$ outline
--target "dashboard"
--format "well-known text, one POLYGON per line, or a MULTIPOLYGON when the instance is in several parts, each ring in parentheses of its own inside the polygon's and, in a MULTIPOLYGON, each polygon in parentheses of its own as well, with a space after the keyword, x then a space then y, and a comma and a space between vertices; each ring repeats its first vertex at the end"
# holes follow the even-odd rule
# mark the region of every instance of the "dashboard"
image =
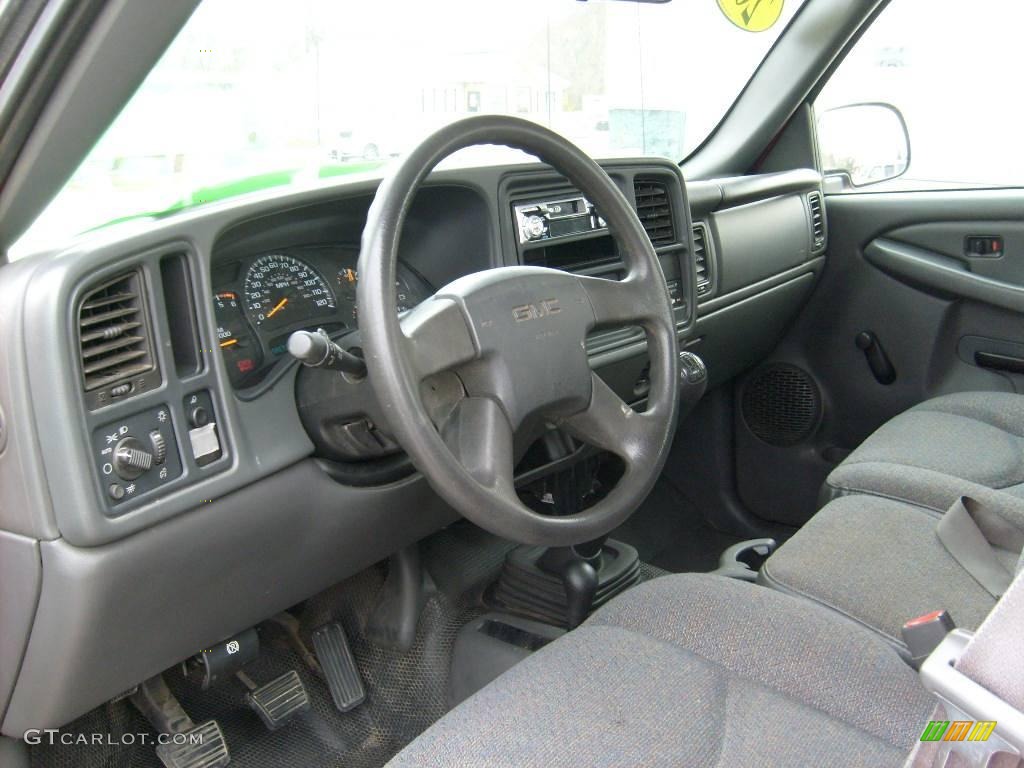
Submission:
MULTIPOLYGON (((214 291, 212 298, 218 346, 222 353, 231 383, 238 390, 260 384, 287 355, 287 339, 293 331, 324 329, 329 335, 339 336, 358 328, 358 308, 356 299, 358 246, 342 244, 322 244, 275 250, 217 266, 211 275, 214 291)), ((436 289, 409 265, 399 261, 395 290, 399 313, 412 308, 430 296, 436 289)))
MULTIPOLYGON (((63 251, 9 264, 0 273, 0 359, 20 362, 0 367, 0 582, 24 585, 4 608, 4 643, 0 643, 0 712, 3 734, 17 735, 32 727, 57 727, 209 645, 297 603, 453 522, 456 518, 386 435, 388 415, 377 408, 371 376, 355 382, 330 371, 302 366, 283 352, 285 339, 295 330, 323 328, 343 346, 358 345, 358 245, 379 179, 342 177, 305 188, 276 190, 202 207, 161 220, 95 232, 63 251)), ((670 289, 679 343, 705 358, 711 387, 727 381, 769 354, 805 301, 826 261, 820 175, 811 170, 685 183, 677 164, 647 157, 601 163, 646 227, 670 289)), ((401 312, 464 274, 497 267, 529 264, 614 280, 624 273, 618 245, 597 211, 562 177, 540 163, 434 171, 418 192, 404 223, 395 290, 401 312)), ((642 408, 649 386, 645 335, 638 327, 600 329, 585 341, 591 367, 626 401, 642 408)))

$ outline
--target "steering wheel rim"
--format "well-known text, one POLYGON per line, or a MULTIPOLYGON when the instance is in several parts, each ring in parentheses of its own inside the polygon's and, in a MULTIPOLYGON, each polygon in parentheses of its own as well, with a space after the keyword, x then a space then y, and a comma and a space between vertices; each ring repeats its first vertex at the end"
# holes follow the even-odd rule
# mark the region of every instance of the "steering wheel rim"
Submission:
POLYGON ((567 140, 540 125, 514 117, 484 115, 456 121, 431 135, 394 167, 382 183, 371 206, 362 239, 357 290, 363 351, 370 377, 392 433, 436 492, 462 515, 499 536, 522 543, 562 546, 593 540, 624 522, 651 490, 665 462, 676 424, 678 392, 678 345, 670 298, 659 260, 632 206, 601 167, 567 140), (596 205, 618 240, 627 272, 621 281, 585 277, 539 267, 500 267, 458 279, 399 319, 394 292, 398 247, 405 219, 420 184, 440 161, 460 149, 481 144, 504 145, 534 155, 563 175, 596 205), (584 441, 619 455, 627 468, 615 488, 591 508, 569 516, 543 516, 524 506, 514 488, 514 439, 523 433, 534 434, 546 424, 556 424, 584 441), (640 325, 647 334, 651 386, 644 412, 634 412, 588 367, 583 337, 593 327, 640 325))

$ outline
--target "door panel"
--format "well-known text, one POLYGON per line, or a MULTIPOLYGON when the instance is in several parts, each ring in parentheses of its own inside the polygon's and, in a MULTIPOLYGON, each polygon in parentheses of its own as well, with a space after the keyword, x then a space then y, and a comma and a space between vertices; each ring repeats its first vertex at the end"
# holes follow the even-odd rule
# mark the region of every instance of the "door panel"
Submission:
POLYGON ((744 389, 760 372, 753 371, 737 386, 736 449, 738 491, 745 504, 761 518, 798 525, 814 513, 819 486, 833 466, 887 419, 929 397, 959 390, 1024 391, 1024 190, 984 191, 830 195, 825 202, 830 234, 826 269, 809 303, 766 363, 784 362, 806 371, 820 393, 821 415, 814 433, 792 446, 772 446, 754 435, 741 412, 744 389), (890 384, 880 380, 857 336, 869 332, 896 373, 890 384), (970 254, 967 238, 998 237, 999 257, 970 254))

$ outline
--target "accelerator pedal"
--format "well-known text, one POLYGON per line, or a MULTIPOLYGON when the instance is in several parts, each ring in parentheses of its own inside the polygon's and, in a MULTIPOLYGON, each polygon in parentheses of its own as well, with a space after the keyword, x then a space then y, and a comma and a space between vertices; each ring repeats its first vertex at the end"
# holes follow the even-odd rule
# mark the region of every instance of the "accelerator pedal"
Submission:
MULTIPOLYGON (((268 730, 275 731, 284 725, 294 716, 310 709, 310 701, 306 690, 296 670, 291 670, 262 686, 250 688, 246 698, 248 706, 256 712, 268 730)), ((244 676, 243 680, 244 684, 248 678, 244 676)), ((238 677, 243 677, 243 672, 238 677)))
POLYGON ((219 725, 216 720, 210 720, 180 734, 175 740, 181 742, 161 744, 155 750, 158 757, 166 768, 222 768, 230 763, 229 750, 219 725))
POLYGON ((342 626, 337 621, 320 627, 313 632, 312 639, 316 656, 322 670, 336 708, 341 712, 348 712, 363 702, 366 695, 364 685, 357 667, 342 626))

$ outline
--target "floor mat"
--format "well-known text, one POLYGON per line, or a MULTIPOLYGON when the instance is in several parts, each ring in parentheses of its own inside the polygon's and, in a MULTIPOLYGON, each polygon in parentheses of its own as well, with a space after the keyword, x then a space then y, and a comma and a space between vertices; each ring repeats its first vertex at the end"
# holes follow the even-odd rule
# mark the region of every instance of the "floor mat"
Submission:
POLYGON ((718 560, 723 550, 742 539, 719 531, 708 524, 696 506, 690 503, 667 481, 660 479, 649 496, 627 522, 614 531, 611 536, 634 546, 639 552, 641 560, 671 572, 707 572, 718 568, 718 560))

